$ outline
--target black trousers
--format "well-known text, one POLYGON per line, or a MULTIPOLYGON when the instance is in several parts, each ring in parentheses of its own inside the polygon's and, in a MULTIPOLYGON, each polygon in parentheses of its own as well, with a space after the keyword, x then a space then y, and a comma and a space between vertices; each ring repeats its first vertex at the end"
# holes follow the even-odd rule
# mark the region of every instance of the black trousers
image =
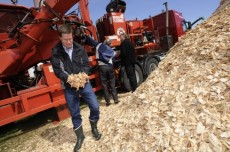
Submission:
POLYGON ((137 87, 137 83, 135 71, 135 65, 125 65, 125 67, 126 73, 130 83, 131 89, 133 91, 135 91, 137 87))
POLYGON ((105 101, 108 103, 110 102, 110 90, 114 101, 118 101, 117 92, 115 86, 115 76, 113 66, 109 65, 99 65, 99 69, 100 77, 103 88, 105 101))

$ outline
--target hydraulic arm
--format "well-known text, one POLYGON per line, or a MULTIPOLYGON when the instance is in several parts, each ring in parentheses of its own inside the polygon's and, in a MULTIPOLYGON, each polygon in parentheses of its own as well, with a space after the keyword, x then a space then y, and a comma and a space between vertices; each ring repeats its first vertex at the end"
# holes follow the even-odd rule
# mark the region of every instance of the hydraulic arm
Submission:
MULTIPOLYGON (((0 62, 1 60, 0 69, 0 77, 10 75, 16 74, 21 71, 41 61, 49 59, 51 54, 49 49, 53 46, 52 43, 56 43, 55 38, 49 42, 50 44, 46 43, 48 37, 52 37, 51 33, 53 21, 60 21, 65 13, 74 5, 81 0, 61 0, 57 1, 51 0, 46 0, 40 8, 40 12, 32 11, 28 9, 28 13, 24 17, 23 19, 19 21, 13 29, 9 32, 8 39, 12 39, 15 40, 15 44, 9 47, 5 47, 0 44, 1 49, 0 54, 0 62), (32 12, 34 16, 34 20, 29 24, 22 26, 27 17, 31 14, 29 13, 32 12), (39 45, 41 44, 46 46, 46 47, 39 45)), ((7 5, 7 8, 13 10, 12 13, 16 9, 15 5, 7 5)))

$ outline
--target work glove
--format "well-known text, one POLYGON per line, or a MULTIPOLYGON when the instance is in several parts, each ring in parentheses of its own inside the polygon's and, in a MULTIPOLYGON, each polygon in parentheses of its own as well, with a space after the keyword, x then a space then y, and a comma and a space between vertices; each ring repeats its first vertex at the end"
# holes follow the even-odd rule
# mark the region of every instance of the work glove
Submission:
POLYGON ((77 89, 78 91, 80 87, 81 88, 85 88, 84 87, 89 78, 87 74, 83 72, 76 74, 70 74, 67 79, 67 83, 69 83, 71 87, 73 87, 77 89))

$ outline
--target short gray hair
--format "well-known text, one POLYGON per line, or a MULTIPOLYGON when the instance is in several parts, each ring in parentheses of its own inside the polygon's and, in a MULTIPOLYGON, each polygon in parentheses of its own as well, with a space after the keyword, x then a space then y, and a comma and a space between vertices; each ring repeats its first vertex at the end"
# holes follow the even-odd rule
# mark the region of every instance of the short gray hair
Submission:
POLYGON ((110 46, 112 42, 112 40, 110 39, 105 39, 104 43, 110 46))

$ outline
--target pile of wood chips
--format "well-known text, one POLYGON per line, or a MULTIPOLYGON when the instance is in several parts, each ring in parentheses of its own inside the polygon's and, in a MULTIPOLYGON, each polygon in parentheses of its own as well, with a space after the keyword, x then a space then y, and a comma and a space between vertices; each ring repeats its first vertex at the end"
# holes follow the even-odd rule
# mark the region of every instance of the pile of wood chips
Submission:
POLYGON ((95 142, 85 140, 81 152, 97 151, 118 152, 161 152, 172 151, 183 152, 187 151, 192 152, 198 151, 203 152, 219 152, 230 151, 230 7, 229 5, 186 34, 170 51, 166 57, 160 64, 158 69, 151 74, 148 78, 135 92, 124 98, 118 106, 111 109, 100 119, 99 128, 103 134, 102 140, 95 142))
MULTIPOLYGON (((108 107, 100 105, 100 120, 98 124, 98 128, 102 134, 102 138, 96 142, 92 136, 91 129, 88 119, 89 113, 88 107, 82 110, 83 127, 85 139, 80 152, 199 152, 223 152, 230 151, 230 16, 230 5, 227 5, 195 28, 184 35, 180 40, 170 51, 164 60, 160 62, 159 66, 134 93, 119 94, 120 104, 113 104, 108 107)), ((44 151, 51 152, 57 151, 64 152, 71 152, 76 142, 76 137, 73 131, 71 119, 67 119, 54 126, 39 129, 26 136, 21 136, 23 142, 18 145, 19 139, 8 140, 5 145, 12 149, 4 149, 7 151, 40 152, 44 151)))

